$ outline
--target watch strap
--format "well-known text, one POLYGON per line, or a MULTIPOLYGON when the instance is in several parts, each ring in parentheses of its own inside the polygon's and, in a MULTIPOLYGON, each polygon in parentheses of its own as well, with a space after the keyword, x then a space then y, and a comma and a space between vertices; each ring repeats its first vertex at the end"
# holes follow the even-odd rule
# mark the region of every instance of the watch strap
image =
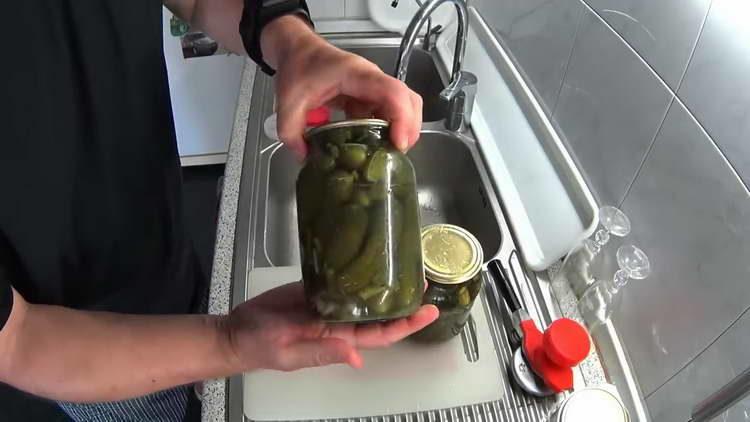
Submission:
POLYGON ((271 76, 275 74, 275 70, 268 65, 263 58, 263 53, 261 48, 260 39, 263 28, 270 22, 279 17, 291 14, 296 14, 300 16, 313 26, 308 7, 304 0, 245 0, 242 15, 239 26, 239 31, 245 48, 249 56, 254 62, 258 64, 263 72, 271 76))

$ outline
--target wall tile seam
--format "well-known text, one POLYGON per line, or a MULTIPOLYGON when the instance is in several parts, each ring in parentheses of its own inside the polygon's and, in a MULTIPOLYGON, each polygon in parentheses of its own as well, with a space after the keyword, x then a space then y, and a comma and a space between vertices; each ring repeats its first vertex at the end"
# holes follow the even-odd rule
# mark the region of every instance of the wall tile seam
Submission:
POLYGON ((710 143, 730 170, 735 179, 744 189, 746 195, 750 198, 750 186, 744 182, 736 167, 732 164, 727 155, 721 147, 709 133, 692 112, 678 96, 673 96, 665 114, 647 152, 644 156, 643 160, 638 170, 621 201, 617 206, 622 207, 638 177, 647 159, 656 143, 658 136, 661 132, 668 113, 672 107, 681 106, 686 112, 688 116, 698 128, 703 136, 708 139, 710 143))
POLYGON ((711 0, 701 23, 698 34, 694 42, 687 62, 684 68, 677 85, 675 91, 679 92, 690 65, 693 59, 699 43, 703 35, 704 30, 709 16, 714 4, 714 0, 711 0))
MULTIPOLYGON (((672 96, 673 100, 677 101, 688 113, 691 119, 698 125, 702 132, 711 142, 731 169, 733 173, 744 187, 746 192, 750 192, 750 187, 739 175, 738 171, 731 162, 724 151, 718 144, 705 127, 674 90, 670 88, 662 78, 628 42, 613 28, 608 24, 604 18, 600 15, 584 0, 579 0, 592 14, 628 48, 631 52, 637 56, 640 61, 648 70, 672 96)), ((631 183, 630 188, 637 178, 637 174, 631 183)), ((700 37, 700 33, 696 41, 696 47, 700 37)), ((622 202, 627 198, 627 191, 622 202)), ((574 48, 578 41, 574 41, 574 48)), ((670 109, 667 106, 665 113, 670 109)), ((657 131, 662 130, 660 126, 657 131)), ((644 162, 647 157, 644 156, 644 162)), ((707 13, 704 22, 708 15, 707 13)))
POLYGON ((549 120, 554 120, 554 116, 557 108, 564 84, 568 74, 569 68, 577 42, 579 31, 582 24, 585 11, 584 6, 579 5, 578 15, 576 24, 576 28, 574 32, 572 45, 571 46, 566 61, 564 70, 554 99, 554 103, 550 110, 549 120))
MULTIPOLYGON (((721 158, 731 171, 736 180, 744 189, 746 195, 750 198, 750 190, 744 182, 735 168, 728 159, 726 155, 685 104, 681 100, 678 96, 673 96, 670 105, 667 110, 667 114, 672 107, 680 106, 685 110, 689 117, 716 150, 721 158)), ((726 333, 734 327, 741 318, 750 310, 750 306, 748 306, 720 333, 676 371, 661 384, 652 391, 644 395, 644 400, 646 400, 655 394, 688 367, 714 344, 726 333)), ((638 173, 639 174, 654 145, 663 128, 663 124, 666 119, 666 114, 665 116, 649 150, 645 156, 638 173)), ((626 198, 618 205, 621 208, 626 198)), ((630 187, 636 182, 637 175, 630 187)))
MULTIPOLYGON (((622 197, 618 202, 617 206, 621 206, 635 181, 647 158, 654 145, 656 139, 667 116, 668 112, 674 101, 676 94, 657 73, 633 47, 600 15, 584 0, 578 0, 582 7, 580 13, 578 25, 576 29, 573 46, 571 50, 566 68, 552 115, 555 113, 559 102, 559 97, 566 81, 569 66, 573 56, 575 49, 579 42, 579 34, 580 28, 583 24, 584 15, 588 9, 605 27, 609 31, 617 37, 640 61, 647 68, 651 75, 656 77, 663 87, 666 88, 669 95, 669 99, 659 123, 649 143, 647 150, 643 155, 622 197)), ((567 139, 563 133, 563 139, 567 139)))
MULTIPOLYGON (((637 170, 630 182, 626 190, 618 204, 618 208, 622 206, 641 172, 645 163, 654 147, 656 140, 661 132, 662 128, 670 109, 674 104, 675 99, 678 98, 677 91, 678 93, 690 64, 694 56, 698 44, 701 37, 714 0, 711 0, 702 21, 697 35, 693 43, 690 54, 682 72, 675 91, 670 90, 672 97, 666 111, 652 140, 646 153, 643 157, 637 170)), ((687 110, 695 122, 702 126, 698 120, 686 106, 680 100, 680 104, 687 110)), ((716 146, 716 141, 711 140, 716 146)), ((708 132, 703 128, 704 132, 708 132)))
POLYGON ((600 22, 604 24, 607 28, 615 34, 619 40, 625 44, 639 59, 657 78, 663 85, 675 95, 678 90, 692 58, 695 48, 697 45, 703 30, 703 27, 708 16, 708 13, 713 2, 712 0, 703 18, 700 28, 699 33, 694 40, 690 55, 684 67, 676 89, 671 88, 662 77, 644 57, 637 51, 633 45, 629 42, 598 12, 588 3, 588 0, 579 0, 589 11, 597 17, 600 22))
POLYGON ((676 95, 676 93, 655 70, 639 53, 628 41, 624 39, 622 35, 616 30, 591 6, 584 0, 579 0, 579 2, 595 16, 601 24, 602 24, 626 46, 659 82, 663 86, 674 95, 676 95))
MULTIPOLYGON (((696 355, 691 358, 678 370, 664 382, 657 387, 651 392, 643 396, 644 401, 648 400, 653 395, 657 393, 660 389, 665 387, 670 382, 685 370, 696 360, 716 343, 739 322, 746 313, 750 310, 750 305, 746 309, 739 313, 737 317, 719 334, 704 348, 699 351, 696 355)), ((724 385, 721 385, 717 390, 721 389, 724 385)), ((714 393, 712 392, 709 396, 714 393)))
POLYGON ((677 96, 675 96, 675 100, 684 108, 688 115, 698 127, 702 134, 707 138, 708 138, 712 145, 717 151, 736 179, 744 188, 746 194, 750 197, 750 186, 745 183, 736 167, 731 162, 722 148, 710 134, 684 102, 677 96))
POLYGON ((642 157, 640 162, 629 183, 622 197, 617 204, 617 208, 622 208, 623 205, 642 170, 655 145, 659 135, 662 131, 664 123, 666 120, 670 110, 673 106, 677 98, 675 94, 671 94, 669 101, 665 110, 664 111, 659 123, 649 143, 649 145, 642 157))

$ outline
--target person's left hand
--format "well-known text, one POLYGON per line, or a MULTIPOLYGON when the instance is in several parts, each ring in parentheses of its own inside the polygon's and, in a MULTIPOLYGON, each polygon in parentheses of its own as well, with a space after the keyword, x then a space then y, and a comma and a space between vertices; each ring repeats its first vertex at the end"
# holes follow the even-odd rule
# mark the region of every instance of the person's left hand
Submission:
POLYGON ((294 16, 284 16, 269 23, 263 31, 262 44, 264 54, 277 71, 275 78, 277 100, 278 130, 279 138, 300 157, 305 157, 307 149, 303 138, 307 111, 332 102, 343 107, 351 117, 378 117, 390 122, 392 143, 401 150, 406 150, 417 141, 422 122, 422 98, 400 81, 386 74, 375 64, 361 57, 335 47, 316 34, 300 19, 294 16))
POLYGON ((302 368, 344 363, 358 369, 364 365, 359 349, 380 348, 388 346, 427 326, 438 317, 438 309, 433 305, 423 305, 416 313, 409 317, 387 322, 362 325, 346 324, 326 324, 313 315, 306 306, 302 284, 295 282, 273 289, 245 302, 233 310, 225 319, 223 324, 230 349, 242 370, 267 369, 290 371, 302 368))

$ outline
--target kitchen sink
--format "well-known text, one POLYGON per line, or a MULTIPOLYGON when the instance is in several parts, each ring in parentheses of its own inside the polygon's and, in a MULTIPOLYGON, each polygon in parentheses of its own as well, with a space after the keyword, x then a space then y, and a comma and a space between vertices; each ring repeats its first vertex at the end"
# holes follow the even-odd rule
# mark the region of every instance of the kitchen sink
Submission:
MULTIPOLYGON (((488 194, 477 169, 468 141, 457 135, 435 130, 425 130, 422 134, 418 143, 408 154, 415 168, 418 185, 418 194, 422 224, 447 223, 458 225, 475 234, 482 246, 485 258, 495 256, 499 251, 501 244, 501 235, 497 220, 489 204, 488 194)), ((264 249, 268 262, 274 266, 288 266, 299 264, 297 219, 295 195, 295 181, 300 165, 286 148, 278 147, 271 152, 267 182, 268 192, 265 210, 264 249)))
POLYGON ((497 217, 490 206, 489 193, 481 177, 471 149, 464 138, 438 131, 423 131, 420 140, 408 154, 415 168, 417 179, 421 221, 423 226, 438 223, 447 223, 461 226, 476 236, 482 246, 484 256, 489 258, 497 255, 501 246, 502 237, 497 217))
MULTIPOLYGON (((449 223, 464 227, 477 237, 483 249, 485 260, 498 258, 509 271, 509 278, 529 311, 541 326, 546 326, 551 320, 548 310, 538 305, 544 300, 532 281, 534 276, 524 271, 519 260, 514 241, 476 140, 470 132, 455 133, 446 130, 442 124, 443 106, 438 95, 445 85, 445 76, 435 64, 432 54, 417 50, 412 57, 407 84, 424 98, 424 121, 419 142, 408 153, 417 173, 418 195, 422 224, 449 223)), ((266 137, 263 131, 263 122, 273 111, 274 96, 272 79, 259 73, 255 80, 244 155, 238 202, 233 268, 232 307, 247 299, 253 273, 272 271, 286 272, 300 265, 295 192, 296 177, 302 165, 278 142, 266 137)), ((470 406, 394 416, 394 422, 411 420, 460 421, 540 421, 555 402, 550 399, 535 399, 521 393, 508 379, 506 374, 497 373, 502 385, 504 399, 470 406)), ((511 360, 512 352, 502 315, 504 307, 492 282, 485 276, 486 284, 480 301, 488 317, 478 329, 491 334, 493 347, 484 350, 492 350, 501 367, 506 367, 511 360)), ((400 40, 396 38, 344 38, 331 40, 337 45, 371 60, 387 72, 392 73, 400 40)), ((228 382, 228 420, 234 422, 247 421, 243 413, 243 377, 235 376, 228 382)), ((369 422, 378 418, 359 418, 369 422)))
MULTIPOLYGON (((444 118, 448 104, 440 99, 439 94, 445 87, 431 54, 417 49, 412 54, 406 79, 406 83, 410 88, 421 96, 423 100, 423 120, 427 122, 438 121, 444 118)), ((354 47, 347 50, 365 58, 379 66, 386 73, 393 74, 399 49, 391 47, 354 47)))
POLYGON ((277 147, 271 153, 268 177, 268 193, 265 210, 264 245, 264 252, 269 264, 273 266, 285 266, 296 265, 300 263, 295 187, 296 177, 302 166, 286 148, 277 147))

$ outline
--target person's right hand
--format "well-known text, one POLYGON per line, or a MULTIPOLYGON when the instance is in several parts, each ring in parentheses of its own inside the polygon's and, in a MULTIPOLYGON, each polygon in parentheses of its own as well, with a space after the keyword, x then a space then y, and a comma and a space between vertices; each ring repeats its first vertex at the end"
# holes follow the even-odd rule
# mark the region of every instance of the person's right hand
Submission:
POLYGON ((300 19, 294 16, 285 16, 268 23, 263 32, 262 43, 264 54, 277 71, 275 78, 278 116, 277 125, 279 137, 298 157, 303 158, 308 151, 303 138, 307 111, 332 103, 344 108, 349 116, 357 118, 376 117, 390 121, 391 139, 395 146, 404 152, 417 142, 422 124, 422 98, 400 81, 384 72, 375 64, 361 57, 335 47, 319 36, 300 19))
POLYGON ((386 347, 425 327, 438 317, 438 309, 432 305, 423 305, 413 316, 388 322, 363 325, 345 324, 326 324, 311 314, 305 302, 302 284, 295 282, 273 289, 245 302, 236 308, 224 319, 223 328, 231 353, 240 368, 244 371, 256 369, 269 369, 290 371, 302 368, 335 364, 347 364, 355 368, 363 367, 363 360, 358 349, 379 348, 386 347))

